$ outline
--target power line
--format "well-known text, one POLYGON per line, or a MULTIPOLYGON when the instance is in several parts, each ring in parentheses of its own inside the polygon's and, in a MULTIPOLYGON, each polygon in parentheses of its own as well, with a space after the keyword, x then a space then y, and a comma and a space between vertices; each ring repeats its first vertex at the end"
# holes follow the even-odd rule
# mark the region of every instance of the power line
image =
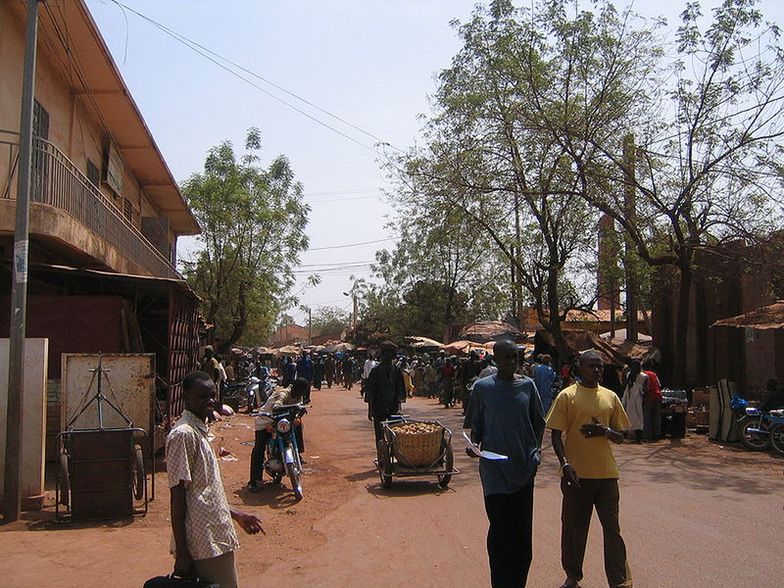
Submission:
POLYGON ((307 203, 311 205, 331 203, 347 202, 349 201, 370 200, 376 200, 380 197, 377 195, 372 196, 362 196, 345 198, 335 199, 330 199, 311 201, 307 203))
POLYGON ((388 146, 402 153, 402 151, 390 143, 305 99, 275 83, 223 56, 198 43, 117 0, 110 0, 122 9, 127 10, 151 24, 169 36, 216 65, 277 101, 287 106, 298 113, 353 142, 369 150, 376 152, 374 148, 362 142, 304 111, 271 92, 260 86, 216 60, 221 60, 304 103, 321 112, 374 139, 383 145, 388 146))
POLYGON ((305 197, 320 196, 329 196, 361 193, 374 192, 378 191, 378 188, 351 188, 345 189, 332 191, 310 192, 303 194, 305 197))
POLYGON ((389 238, 381 239, 370 241, 355 243, 323 247, 313 248, 308 249, 308 252, 313 251, 331 250, 336 249, 346 248, 364 245, 368 245, 373 244, 401 239, 401 237, 391 237, 389 238))
POLYGON ((331 267, 336 266, 343 266, 347 267, 355 265, 365 265, 377 263, 373 260, 365 262, 335 262, 319 264, 299 264, 298 267, 302 268, 311 267, 316 268, 322 266, 327 266, 331 267))

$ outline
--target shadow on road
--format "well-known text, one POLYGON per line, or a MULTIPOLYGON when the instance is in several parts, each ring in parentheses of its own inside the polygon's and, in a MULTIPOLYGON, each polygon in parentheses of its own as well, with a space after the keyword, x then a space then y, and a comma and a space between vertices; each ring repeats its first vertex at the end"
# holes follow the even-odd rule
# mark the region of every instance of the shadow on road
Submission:
POLYGON ((274 509, 286 509, 298 504, 293 492, 285 483, 275 484, 271 482, 267 482, 259 485, 259 490, 256 492, 251 492, 245 486, 233 492, 233 494, 242 500, 244 504, 252 506, 267 506, 274 509))
POLYGON ((370 484, 366 485, 367 492, 376 498, 381 499, 411 497, 430 494, 437 495, 455 491, 450 488, 444 489, 437 485, 434 476, 432 480, 414 479, 394 480, 391 488, 388 489, 382 488, 380 484, 370 484))
POLYGON ((346 480, 352 482, 360 482, 375 478, 378 476, 378 472, 376 468, 371 468, 366 471, 354 473, 346 476, 345 477, 346 480))
MULTIPOLYGON (((618 461, 622 468, 638 479, 642 476, 658 483, 670 483, 687 486, 696 490, 711 491, 721 489, 742 494, 767 495, 781 488, 781 471, 761 469, 757 472, 740 467, 759 464, 758 457, 734 448, 725 455, 707 457, 703 452, 691 450, 688 446, 672 445, 660 445, 651 450, 632 455, 626 450, 618 461), (722 463, 721 459, 726 459, 726 463, 722 463)), ((629 475, 624 477, 629 480, 629 475)))

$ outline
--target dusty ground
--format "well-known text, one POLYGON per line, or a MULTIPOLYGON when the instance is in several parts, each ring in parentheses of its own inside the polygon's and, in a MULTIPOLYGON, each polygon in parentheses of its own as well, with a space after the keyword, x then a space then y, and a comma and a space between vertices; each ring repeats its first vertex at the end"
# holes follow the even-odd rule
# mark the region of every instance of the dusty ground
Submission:
MULTIPOLYGON (((488 575, 484 543, 487 526, 475 462, 458 453, 456 466, 463 471, 444 492, 430 479, 396 481, 391 490, 380 489, 373 465, 372 430, 357 390, 333 389, 313 392, 314 405, 306 420, 307 458, 304 501, 296 504, 287 486, 265 485, 257 495, 245 491, 253 419, 240 414, 214 426, 215 446, 224 446, 240 460, 220 462, 230 501, 237 507, 257 514, 264 520, 267 536, 241 536, 242 548, 238 553, 239 570, 243 586, 261 586, 273 581, 315 586, 487 586, 488 575)), ((637 587, 781 587, 784 568, 776 523, 780 522, 784 500, 782 489, 784 459, 709 443, 704 436, 691 436, 678 445, 667 441, 642 446, 624 445, 617 453, 622 470, 622 523, 637 587)), ((51 505, 42 513, 28 513, 18 522, 0 528, 0 575, 3 587, 140 587, 147 578, 171 570, 166 473, 157 475, 157 497, 146 516, 116 523, 65 525, 54 522, 51 505)), ((560 585, 559 544, 560 499, 555 460, 548 446, 536 485, 535 552, 529 587, 555 588, 560 585)), ((594 520, 586 558, 584 588, 598 588, 607 584, 603 579, 600 530, 594 520)), ((405 409, 410 415, 436 417, 459 432, 460 411, 443 409, 430 400, 412 399, 405 409)))

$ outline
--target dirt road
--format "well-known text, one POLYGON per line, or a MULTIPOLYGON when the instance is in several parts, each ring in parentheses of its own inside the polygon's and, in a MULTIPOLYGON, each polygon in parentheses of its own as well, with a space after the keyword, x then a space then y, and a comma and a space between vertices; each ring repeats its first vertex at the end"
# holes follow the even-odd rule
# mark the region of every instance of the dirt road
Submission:
MULTIPOLYGON (((245 491, 253 419, 241 414, 213 426, 216 446, 224 446, 240 459, 220 462, 229 499, 235 506, 258 514, 264 520, 267 536, 243 536, 238 558, 241 583, 249 588, 286 580, 287 584, 332 587, 395 586, 399 585, 479 587, 489 585, 484 538, 487 529, 476 463, 463 455, 456 439, 456 466, 463 471, 444 492, 431 479, 396 481, 391 490, 381 490, 373 465, 372 429, 357 390, 334 389, 313 392, 313 407, 306 419, 307 458, 304 501, 296 504, 287 486, 265 485, 258 494, 245 491)), ((642 446, 624 445, 616 451, 622 470, 622 526, 637 587, 643 588, 781 586, 784 573, 777 526, 784 506, 782 460, 707 443, 704 437, 694 436, 677 446, 668 441, 642 446)), ((0 528, 0 576, 5 587, 140 587, 147 578, 170 571, 168 505, 165 474, 158 474, 158 496, 146 517, 112 524, 57 525, 51 522, 51 511, 26 515, 22 521, 0 528)), ((562 579, 559 558, 560 499, 555 460, 548 446, 536 483, 534 557, 529 587, 556 588, 562 579)), ((600 529, 595 517, 586 557, 584 588, 606 587, 602 566, 600 529)), ((441 409, 434 401, 414 398, 407 403, 406 413, 437 418, 457 432, 461 429, 459 411, 441 409)))

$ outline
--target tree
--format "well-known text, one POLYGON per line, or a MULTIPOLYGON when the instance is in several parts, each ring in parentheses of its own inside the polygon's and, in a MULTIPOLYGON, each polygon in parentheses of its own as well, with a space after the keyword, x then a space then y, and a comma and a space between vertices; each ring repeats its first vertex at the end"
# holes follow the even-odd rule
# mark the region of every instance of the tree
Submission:
POLYGON ((211 149, 206 159, 203 172, 194 174, 183 184, 181 189, 203 230, 199 238, 202 247, 194 260, 185 263, 184 273, 190 285, 202 299, 202 311, 207 321, 216 325, 216 338, 222 340, 220 350, 225 351, 239 341, 258 344, 270 334, 279 311, 286 306, 290 289, 295 280, 290 268, 298 262, 300 252, 307 248, 308 240, 304 233, 310 208, 302 200, 302 184, 296 180, 287 157, 280 155, 266 167, 259 166, 260 133, 253 127, 248 132, 245 145, 246 154, 238 161, 232 144, 228 140, 211 149))
MULTIPOLYGON (((581 12, 571 19, 560 16, 566 4, 555 0, 538 4, 533 10, 514 9, 510 1, 493 1, 489 9, 477 8, 472 19, 458 30, 464 44, 449 68, 442 72, 436 99, 437 111, 426 126, 427 148, 407 154, 395 161, 402 191, 413 207, 423 208, 439 222, 458 211, 470 229, 470 235, 485 235, 498 253, 514 266, 517 277, 535 305, 540 323, 555 337, 561 362, 567 359, 567 345, 560 326, 571 308, 591 308, 597 289, 577 282, 591 264, 595 266, 596 215, 579 192, 580 180, 564 146, 541 126, 541 116, 533 117, 531 103, 545 87, 563 100, 544 109, 553 116, 560 108, 579 117, 587 112, 564 82, 563 73, 575 55, 564 40, 574 28, 583 31, 584 52, 597 57, 607 50, 607 45, 622 37, 624 24, 609 8, 596 20, 591 13, 581 12)), ((595 122, 606 127, 624 116, 616 103, 617 114, 595 122)))
MULTIPOLYGON (((638 114, 625 130, 618 129, 615 135, 596 134, 592 128, 572 124, 568 117, 546 119, 544 123, 567 153, 581 181, 580 192, 592 206, 611 216, 619 224, 641 260, 653 267, 671 268, 678 301, 671 357, 665 358, 673 365, 673 382, 685 385, 692 294, 700 252, 726 252, 725 243, 740 240, 754 241, 767 240, 781 220, 779 195, 782 182, 782 149, 780 142, 784 128, 784 53, 779 45, 779 28, 764 21, 755 0, 725 0, 713 12, 713 19, 703 29, 699 3, 687 3, 674 44, 667 52, 675 57, 671 63, 658 58, 651 66, 635 73, 637 91, 633 95, 625 92, 630 109, 638 114), (637 147, 626 157, 619 137, 634 127, 637 147)), ((599 76, 588 75, 598 93, 610 92, 621 72, 615 61, 610 61, 599 76)), ((560 99, 543 91, 533 105, 544 118, 547 102, 560 99)), ((705 341, 695 340, 699 357, 704 355, 705 341)), ((583 53, 580 38, 574 38, 575 53, 583 53)))
POLYGON ((350 321, 348 313, 338 306, 321 306, 313 313, 312 320, 312 331, 316 334, 339 334, 349 325, 350 321))
POLYGON ((398 223, 395 228, 402 238, 393 251, 381 250, 376 255, 375 273, 384 281, 378 293, 389 302, 400 304, 411 304, 410 299, 418 297, 416 290, 430 289, 433 296, 423 309, 422 321, 411 319, 407 321, 408 334, 423 335, 439 340, 448 340, 455 325, 467 320, 496 319, 508 308, 509 298, 505 281, 500 277, 506 273, 506 268, 483 234, 472 234, 470 226, 458 211, 444 216, 435 216, 430 208, 418 208, 411 199, 397 200, 398 223))

